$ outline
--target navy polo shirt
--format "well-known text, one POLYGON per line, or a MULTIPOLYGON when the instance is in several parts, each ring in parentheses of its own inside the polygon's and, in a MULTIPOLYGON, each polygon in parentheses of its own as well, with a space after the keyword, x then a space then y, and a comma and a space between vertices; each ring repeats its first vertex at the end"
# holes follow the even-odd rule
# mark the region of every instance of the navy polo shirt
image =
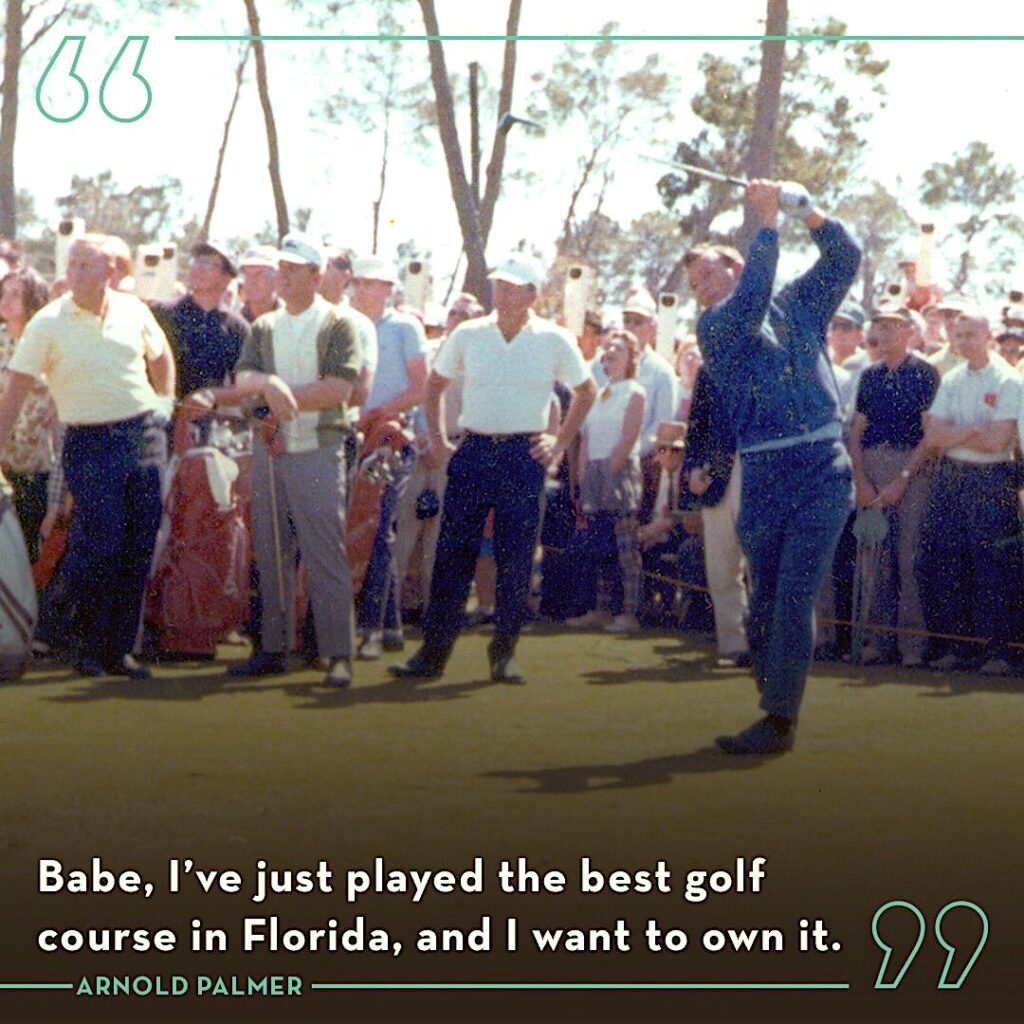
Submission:
POLYGON ((190 294, 173 303, 157 303, 153 305, 153 313, 168 339, 174 353, 177 367, 177 394, 179 398, 206 387, 218 387, 233 379, 233 371, 241 352, 243 343, 249 334, 249 327, 240 317, 218 308, 208 311, 199 306, 190 294))
POLYGON ((882 362, 876 363, 863 370, 857 393, 856 410, 866 418, 867 424, 862 440, 863 449, 872 448, 887 444, 895 448, 914 449, 923 439, 922 414, 929 409, 939 386, 940 376, 936 368, 916 355, 910 354, 895 370, 891 370, 882 362))

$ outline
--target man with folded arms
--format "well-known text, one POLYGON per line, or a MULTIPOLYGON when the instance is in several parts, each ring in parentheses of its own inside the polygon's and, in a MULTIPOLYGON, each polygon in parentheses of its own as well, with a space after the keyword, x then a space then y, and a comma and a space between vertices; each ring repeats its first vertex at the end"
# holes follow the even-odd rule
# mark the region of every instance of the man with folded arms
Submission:
MULTIPOLYGON (((952 323, 952 340, 964 362, 946 372, 927 416, 924 442, 941 454, 937 477, 924 517, 918 567, 927 622, 930 632, 989 639, 989 645, 981 650, 981 673, 997 675, 1011 671, 1009 642, 1019 640, 1021 607, 1020 507, 1017 490, 1018 477, 1014 454, 1024 383, 1018 371, 992 352, 989 322, 979 311, 968 308, 952 323)), ((946 671, 978 663, 978 645, 946 640, 947 649, 930 666, 946 671)))
POLYGON ((323 266, 323 250, 304 235, 292 234, 283 239, 280 249, 278 292, 285 306, 257 319, 236 367, 236 388, 244 394, 262 396, 279 430, 269 443, 258 436, 253 459, 253 539, 263 598, 262 648, 247 661, 229 669, 229 675, 244 677, 285 673, 287 647, 293 632, 295 549, 296 539, 306 567, 320 655, 328 659, 327 685, 346 686, 351 682, 354 630, 351 572, 346 558, 344 441, 349 428, 346 404, 362 363, 357 332, 349 316, 317 294, 323 266))

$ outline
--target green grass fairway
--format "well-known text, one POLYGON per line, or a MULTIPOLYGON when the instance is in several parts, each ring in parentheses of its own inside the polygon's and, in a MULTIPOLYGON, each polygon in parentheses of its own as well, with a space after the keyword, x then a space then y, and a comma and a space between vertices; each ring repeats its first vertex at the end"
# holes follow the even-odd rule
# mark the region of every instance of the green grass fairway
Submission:
MULTIPOLYGON (((795 752, 778 758, 728 758, 713 747, 714 736, 743 727, 758 713, 750 674, 715 668, 712 652, 678 635, 568 635, 539 629, 524 636, 519 652, 527 686, 490 683, 482 630, 463 636, 443 680, 418 684, 388 680, 384 662, 359 665, 350 691, 327 690, 311 670, 269 680, 233 681, 223 675, 224 664, 159 668, 152 683, 75 678, 63 669, 39 669, 0 692, 3 982, 76 982, 84 973, 296 974, 308 983, 843 983, 849 989, 763 992, 304 992, 302 999, 82 1000, 67 992, 0 993, 0 1015, 9 1020, 273 1019, 290 1020, 710 1020, 756 1012, 761 1020, 1017 1020, 1017 956, 1024 927, 1020 890, 1024 682, 819 664, 809 682, 795 752), (367 896, 350 905, 342 893, 281 895, 259 906, 249 900, 256 859, 299 870, 326 858, 336 873, 369 866, 382 856, 388 869, 464 869, 484 857, 486 892, 435 895, 415 905, 403 894, 367 896), (346 928, 357 914, 404 941, 403 955, 238 952, 241 918, 274 913, 292 927, 320 927, 333 916, 346 928), (178 952, 95 956, 37 951, 37 931, 107 924, 174 928, 183 939, 178 952), (873 990, 882 953, 871 938, 871 916, 890 899, 915 903, 928 921, 924 945, 896 991, 873 990), (960 991, 936 991, 946 954, 931 929, 938 910, 957 899, 981 905, 991 922, 988 943, 960 991), (37 859, 52 856, 79 870, 95 855, 116 872, 133 867, 157 886, 154 897, 36 893, 37 859), (630 953, 537 953, 527 947, 531 927, 608 928, 626 920, 633 940, 630 953), (763 890, 689 902, 680 893, 688 870, 735 870, 737 858, 766 857, 763 890), (605 872, 650 870, 662 859, 672 872, 673 893, 580 894, 580 858, 605 872), (179 896, 166 894, 167 860, 174 857, 245 875, 244 893, 200 896, 193 879, 179 896), (417 928, 477 928, 491 916, 493 952, 431 955, 414 951, 417 928), (497 890, 497 864, 518 857, 568 878, 563 894, 507 895, 497 890), (700 936, 710 928, 779 928, 787 940, 784 952, 704 952, 700 936), (231 933, 231 952, 199 956, 184 943, 193 917, 231 933), (690 945, 680 953, 648 954, 642 932, 648 919, 687 932, 690 945), (818 953, 797 949, 799 920, 822 919, 840 950, 818 953), (501 946, 507 917, 517 917, 521 944, 514 955, 501 946)), ((965 966, 978 937, 977 918, 951 910, 942 927, 957 951, 951 978, 965 966)), ((894 915, 882 936, 902 950, 908 922, 894 915)))

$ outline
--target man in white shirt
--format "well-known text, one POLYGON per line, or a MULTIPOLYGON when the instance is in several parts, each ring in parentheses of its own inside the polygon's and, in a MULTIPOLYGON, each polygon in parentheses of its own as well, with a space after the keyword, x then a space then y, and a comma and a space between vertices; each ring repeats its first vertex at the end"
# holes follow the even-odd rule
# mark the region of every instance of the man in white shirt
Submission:
POLYGON ((450 457, 440 537, 420 650, 406 664, 390 666, 391 674, 401 678, 431 679, 441 675, 458 635, 488 513, 495 508, 494 538, 498 580, 494 638, 488 648, 492 680, 519 683, 525 680, 513 656, 526 617, 533 557, 538 534, 545 469, 556 466, 580 427, 598 391, 572 335, 531 313, 545 274, 535 260, 517 252, 492 271, 494 312, 489 316, 464 323, 453 332, 438 355, 427 383, 425 406, 430 442, 427 458, 440 465, 450 457), (462 427, 467 433, 457 451, 450 445, 440 413, 441 397, 451 378, 463 377, 462 427), (547 433, 552 392, 558 379, 574 390, 573 398, 557 436, 547 433))
MULTIPOLYGON (((657 429, 660 422, 677 420, 681 400, 679 380, 671 363, 655 349, 657 333, 657 305, 647 289, 636 289, 628 297, 622 312, 623 326, 636 335, 641 344, 641 354, 635 380, 644 387, 646 398, 645 414, 640 437, 640 455, 644 484, 643 496, 639 517, 641 523, 650 522, 654 508, 660 471, 655 459, 657 429)), ((605 383, 599 378, 599 384, 605 383)))
MULTIPOLYGON (((1021 599, 1020 512, 1014 455, 1024 382, 1018 372, 992 351, 990 323, 978 312, 969 310, 957 316, 952 329, 954 345, 965 361, 945 373, 926 419, 925 444, 941 453, 939 471, 923 521, 919 559, 919 575, 926 621, 930 632, 984 638, 991 642, 982 651, 982 673, 999 675, 1011 669, 1009 643, 1019 639, 1021 599)), ((979 646, 945 641, 945 652, 930 665, 948 671, 977 661, 979 646)))
POLYGON ((65 477, 74 502, 63 572, 76 613, 74 627, 78 642, 75 666, 82 675, 113 674, 148 680, 151 672, 131 655, 138 628, 144 589, 161 514, 160 472, 166 457, 166 418, 175 390, 175 366, 170 347, 148 308, 138 299, 109 288, 114 271, 114 256, 105 236, 87 235, 72 244, 67 271, 68 293, 43 308, 29 322, 6 371, 0 406, 0 441, 7 439, 25 395, 40 380, 48 386, 66 430, 63 448, 65 477))
POLYGON ((241 677, 274 675, 286 672, 286 655, 293 631, 295 547, 297 540, 307 572, 319 653, 328 660, 327 685, 346 686, 351 682, 354 632, 351 574, 346 556, 344 439, 349 430, 347 404, 362 363, 356 327, 346 313, 317 294, 323 265, 322 249, 304 235, 292 234, 283 239, 280 250, 278 291, 285 307, 257 319, 236 367, 236 386, 243 394, 261 395, 279 429, 270 444, 258 437, 253 460, 253 539, 263 600, 262 649, 246 662, 232 667, 228 674, 241 677))

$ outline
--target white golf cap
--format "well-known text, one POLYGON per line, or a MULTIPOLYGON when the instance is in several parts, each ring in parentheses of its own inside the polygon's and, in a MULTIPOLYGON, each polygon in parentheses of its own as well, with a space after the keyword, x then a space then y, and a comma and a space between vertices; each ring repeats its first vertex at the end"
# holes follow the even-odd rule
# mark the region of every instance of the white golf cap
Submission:
POLYGON ((245 253, 240 263, 240 267, 268 267, 276 269, 280 259, 280 253, 276 247, 269 245, 262 244, 250 247, 245 253))
POLYGON ((623 314, 634 314, 654 319, 657 315, 657 305, 651 293, 644 287, 632 288, 628 294, 622 310, 623 314))
POLYGON ((528 285, 532 286, 539 291, 546 277, 545 272, 539 261, 525 253, 517 252, 510 255, 496 265, 488 275, 490 279, 504 281, 519 286, 528 285))
POLYGON ((394 283, 398 281, 398 276, 395 266, 392 262, 378 256, 370 256, 357 258, 352 260, 352 278, 394 283))
POLYGON ((287 234, 281 244, 279 254, 279 261, 294 264, 305 264, 314 266, 319 270, 323 270, 324 258, 323 247, 307 235, 296 233, 287 234))

